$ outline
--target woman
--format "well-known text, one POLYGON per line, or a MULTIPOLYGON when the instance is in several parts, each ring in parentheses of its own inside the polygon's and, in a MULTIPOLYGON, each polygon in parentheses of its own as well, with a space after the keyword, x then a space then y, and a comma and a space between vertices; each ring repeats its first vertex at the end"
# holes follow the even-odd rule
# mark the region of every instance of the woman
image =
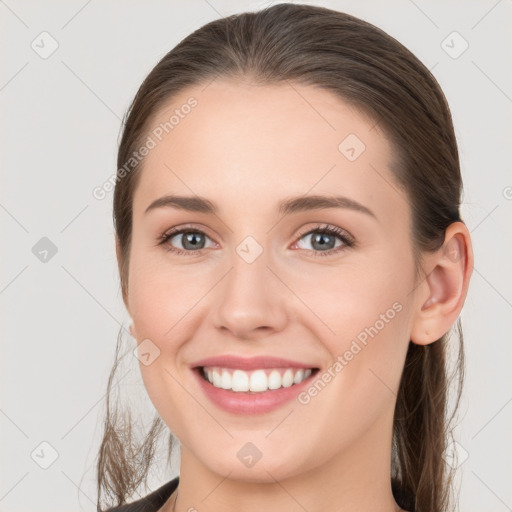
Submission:
MULTIPOLYGON (((127 116, 119 149, 114 202, 116 245, 124 303, 133 321, 129 331, 137 341, 142 379, 158 416, 141 444, 132 434, 130 417, 109 401, 98 465, 99 511, 103 493, 117 511, 274 511, 445 511, 450 501, 451 475, 442 455, 450 446, 450 420, 447 405, 449 375, 445 362, 449 333, 458 320, 467 292, 473 261, 470 235, 459 214, 461 182, 457 147, 448 105, 434 77, 418 59, 392 37, 370 24, 346 14, 319 7, 283 3, 254 13, 246 13, 211 22, 187 37, 161 60, 141 85, 127 116), (135 503, 125 505, 149 471, 163 423, 180 443, 180 475, 135 503)), ((463 353, 459 350, 458 369, 462 371, 463 353)))

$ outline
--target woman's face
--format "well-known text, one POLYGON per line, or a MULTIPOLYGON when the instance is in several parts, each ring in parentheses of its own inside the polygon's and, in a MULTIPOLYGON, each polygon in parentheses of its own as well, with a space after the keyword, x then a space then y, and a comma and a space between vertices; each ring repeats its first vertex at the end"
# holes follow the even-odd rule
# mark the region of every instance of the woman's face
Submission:
POLYGON ((410 235, 411 208, 391 173, 392 147, 374 122, 326 90, 300 85, 254 86, 242 82, 214 81, 211 85, 186 89, 155 117, 146 144, 150 149, 133 200, 133 233, 130 257, 127 306, 133 321, 133 333, 141 345, 140 367, 147 392, 161 417, 181 442, 183 455, 191 465, 234 478, 253 481, 279 480, 327 464, 349 463, 353 473, 363 461, 373 460, 377 468, 389 468, 393 411, 418 300, 413 292, 415 275, 410 235), (154 201, 169 195, 191 198, 188 202, 163 203, 147 210, 154 201), (215 385, 205 381, 198 366, 208 366, 215 385), (187 232, 162 239, 172 229, 183 229, 187 232), (336 229, 339 233, 322 233, 325 226, 336 229), (316 369, 305 381, 308 368, 316 369), (248 384, 254 392, 243 391, 248 384), (335 197, 343 198, 328 206, 335 197))

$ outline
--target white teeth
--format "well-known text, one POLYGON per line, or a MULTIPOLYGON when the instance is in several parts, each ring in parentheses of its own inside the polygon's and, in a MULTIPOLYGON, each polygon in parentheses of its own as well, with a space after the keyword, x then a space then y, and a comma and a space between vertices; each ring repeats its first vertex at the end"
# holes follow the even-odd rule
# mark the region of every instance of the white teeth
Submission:
POLYGON ((232 385, 232 381, 231 374, 228 372, 221 372, 221 388, 226 390, 231 389, 232 385))
POLYGON ((293 383, 294 379, 294 375, 291 369, 287 369, 282 378, 282 386, 285 387, 290 387, 293 383))
POLYGON ((251 373, 250 378, 249 386, 249 390, 255 392, 260 392, 268 390, 267 383, 267 378, 264 370, 258 370, 251 373))
POLYGON ((215 387, 236 392, 251 392, 255 393, 278 389, 282 387, 286 388, 300 383, 309 377, 312 373, 312 369, 293 369, 289 368, 275 369, 259 369, 249 372, 238 369, 233 370, 224 368, 214 367, 203 367, 203 374, 210 383, 215 387))
MULTIPOLYGON (((215 386, 218 387, 222 387, 222 377, 220 373, 218 371, 214 370, 211 372, 212 374, 212 380, 215 386)), ((210 379, 210 372, 208 372, 208 378, 210 379)))
POLYGON ((281 387, 282 381, 280 373, 276 370, 272 370, 268 377, 268 389, 275 390, 273 389, 278 389, 281 387))
POLYGON ((232 377, 232 390, 238 392, 245 392, 249 391, 249 375, 245 372, 241 370, 234 370, 232 377))

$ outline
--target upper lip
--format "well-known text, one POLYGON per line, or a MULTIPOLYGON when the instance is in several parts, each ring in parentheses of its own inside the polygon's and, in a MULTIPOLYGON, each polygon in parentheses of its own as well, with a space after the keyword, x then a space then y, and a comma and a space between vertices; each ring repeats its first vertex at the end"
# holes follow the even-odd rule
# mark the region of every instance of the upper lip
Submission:
POLYGON ((312 365, 288 359, 268 356, 242 357, 231 355, 223 355, 219 356, 207 358, 195 362, 190 366, 194 367, 218 367, 248 370, 271 368, 302 368, 307 369, 316 367, 312 365))

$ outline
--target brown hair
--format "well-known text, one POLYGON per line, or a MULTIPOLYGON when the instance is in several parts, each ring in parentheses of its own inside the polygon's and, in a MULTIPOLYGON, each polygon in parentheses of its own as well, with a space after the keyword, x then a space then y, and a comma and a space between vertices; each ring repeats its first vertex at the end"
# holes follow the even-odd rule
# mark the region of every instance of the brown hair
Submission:
MULTIPOLYGON (((113 203, 113 218, 119 246, 121 287, 125 300, 128 292, 128 270, 132 225, 132 201, 142 167, 138 161, 128 173, 120 171, 146 138, 152 118, 178 93, 190 86, 211 82, 218 76, 233 79, 250 78, 251 82, 263 85, 288 82, 325 88, 370 116, 394 145, 396 162, 392 169, 398 185, 407 193, 412 209, 412 236, 416 264, 421 260, 421 252, 437 250, 443 244, 446 227, 460 219, 459 210, 462 187, 457 146, 448 104, 434 76, 409 50, 379 28, 352 16, 322 7, 292 4, 279 4, 253 13, 242 13, 213 21, 193 32, 162 58, 142 83, 126 116, 118 153, 118 171, 113 203)), ((410 341, 397 398, 394 418, 391 468, 393 493, 400 507, 417 512, 439 512, 448 510, 451 499, 453 470, 442 460, 449 438, 453 439, 451 424, 459 405, 464 373, 464 359, 460 319, 457 323, 458 350, 453 373, 458 385, 452 415, 448 414, 449 393, 451 386, 447 356, 448 333, 432 344, 420 346, 410 341)), ((98 512, 101 508, 102 493, 113 499, 116 506, 124 503, 147 477, 154 455, 156 438, 163 428, 162 421, 157 414, 150 430, 140 441, 132 434, 130 411, 119 412, 119 405, 112 402, 112 383, 119 353, 120 337, 116 352, 116 362, 110 376, 107 392, 107 410, 98 462, 98 512)), ((169 455, 172 443, 172 432, 169 441, 169 455)))

